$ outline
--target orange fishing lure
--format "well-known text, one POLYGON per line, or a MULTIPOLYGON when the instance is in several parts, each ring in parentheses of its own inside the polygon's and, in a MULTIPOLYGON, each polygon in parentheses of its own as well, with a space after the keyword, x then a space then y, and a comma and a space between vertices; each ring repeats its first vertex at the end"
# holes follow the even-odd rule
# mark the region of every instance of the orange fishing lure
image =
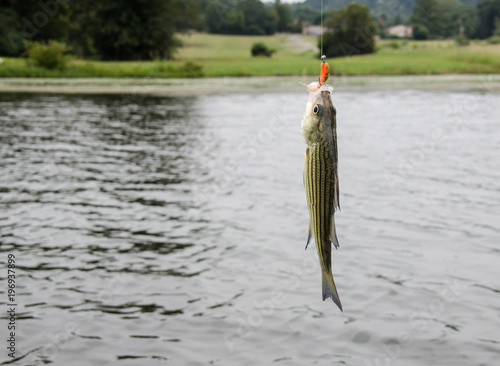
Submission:
POLYGON ((321 68, 320 77, 319 81, 321 84, 326 82, 328 80, 329 76, 329 66, 327 62, 326 64, 326 57, 324 54, 322 57, 322 61, 321 68))
MULTIPOLYGON (((328 80, 329 76, 329 66, 327 62, 326 64, 326 56, 324 55, 320 58, 322 59, 320 75, 318 84, 316 88, 312 89, 308 87, 308 91, 313 92, 317 90, 328 80)), ((299 83, 306 86, 309 86, 303 83, 299 83)))

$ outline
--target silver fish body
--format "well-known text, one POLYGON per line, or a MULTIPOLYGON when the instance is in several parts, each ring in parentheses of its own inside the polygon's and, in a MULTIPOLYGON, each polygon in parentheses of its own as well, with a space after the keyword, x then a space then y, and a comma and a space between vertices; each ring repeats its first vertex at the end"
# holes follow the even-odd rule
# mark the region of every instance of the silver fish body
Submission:
POLYGON ((336 125, 336 111, 332 103, 331 96, 332 87, 325 84, 315 91, 311 91, 301 125, 301 131, 306 144, 304 167, 304 183, 310 219, 309 232, 306 248, 313 234, 322 271, 323 291, 323 300, 330 297, 342 312, 342 307, 333 278, 331 267, 331 251, 332 243, 337 249, 339 245, 336 235, 334 217, 335 210, 339 207, 339 186, 337 170, 338 163, 336 125))

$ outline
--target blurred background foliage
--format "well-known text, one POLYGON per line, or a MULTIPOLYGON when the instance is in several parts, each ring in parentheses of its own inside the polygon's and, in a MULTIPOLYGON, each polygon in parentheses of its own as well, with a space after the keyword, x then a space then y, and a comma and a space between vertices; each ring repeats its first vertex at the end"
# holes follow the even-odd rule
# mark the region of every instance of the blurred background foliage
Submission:
MULTIPOLYGON (((67 45, 75 56, 88 59, 109 60, 151 60, 172 58, 177 48, 183 46, 177 34, 191 30, 220 34, 253 35, 269 35, 279 32, 302 32, 304 27, 320 24, 320 0, 310 0, 290 5, 277 0, 273 2, 263 2, 259 0, 71 0, 0 0, 0 56, 17 56, 26 55, 25 41, 47 43, 51 40, 67 45)), ((414 39, 438 39, 459 37, 486 39, 500 35, 500 0, 357 0, 358 5, 348 0, 324 0, 324 21, 330 34, 325 36, 324 45, 327 54, 336 55, 342 44, 350 46, 349 54, 373 52, 372 38, 378 34, 381 38, 388 37, 385 30, 390 25, 405 24, 414 26, 414 39)))
MULTIPOLYGON (((330 17, 326 19, 325 24, 326 28, 330 30, 324 34, 322 53, 329 57, 336 57, 370 53, 374 52, 375 46, 374 36, 377 32, 377 28, 376 23, 371 20, 369 7, 354 3, 350 3, 347 7, 336 11, 332 12, 330 17)), ((318 46, 321 47, 321 39, 318 46)))

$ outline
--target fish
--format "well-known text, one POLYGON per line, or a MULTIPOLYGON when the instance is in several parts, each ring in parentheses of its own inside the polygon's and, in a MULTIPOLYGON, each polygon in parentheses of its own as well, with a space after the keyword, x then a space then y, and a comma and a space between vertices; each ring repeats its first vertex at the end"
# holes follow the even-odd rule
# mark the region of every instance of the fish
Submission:
POLYGON ((333 87, 320 81, 308 84, 309 96, 301 124, 301 132, 306 145, 305 151, 303 179, 306 193, 306 197, 310 221, 306 249, 313 235, 322 272, 322 291, 323 301, 330 297, 342 312, 343 310, 340 299, 334 281, 331 266, 331 253, 332 243, 335 248, 339 247, 335 226, 334 215, 337 209, 340 209, 338 168, 338 157, 336 123, 336 110, 332 103, 331 94, 333 87))

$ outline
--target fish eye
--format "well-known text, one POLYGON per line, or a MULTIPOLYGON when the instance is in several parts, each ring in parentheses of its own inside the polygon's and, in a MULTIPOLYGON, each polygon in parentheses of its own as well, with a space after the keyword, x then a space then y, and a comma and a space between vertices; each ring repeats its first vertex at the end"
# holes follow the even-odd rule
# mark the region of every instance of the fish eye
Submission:
POLYGON ((314 114, 316 115, 320 114, 321 110, 321 106, 319 105, 315 105, 313 111, 314 114))

